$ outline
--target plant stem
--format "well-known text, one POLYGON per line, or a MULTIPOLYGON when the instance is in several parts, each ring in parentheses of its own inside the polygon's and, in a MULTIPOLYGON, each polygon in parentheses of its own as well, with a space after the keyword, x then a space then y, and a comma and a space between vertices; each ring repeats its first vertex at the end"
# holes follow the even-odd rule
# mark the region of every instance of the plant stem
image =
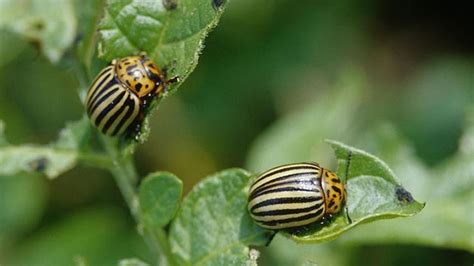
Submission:
POLYGON ((83 163, 99 168, 104 169, 110 169, 112 166, 112 160, 107 156, 102 154, 91 152, 82 152, 78 154, 78 160, 83 163))
POLYGON ((165 234, 161 228, 154 230, 146 226, 147 225, 140 220, 140 209, 138 197, 136 189, 136 183, 138 175, 134 166, 131 154, 120 154, 118 146, 118 141, 102 136, 101 138, 107 152, 113 160, 113 163, 110 169, 125 200, 131 212, 131 213, 138 225, 138 231, 143 238, 154 256, 157 265, 172 265, 170 248, 165 234))

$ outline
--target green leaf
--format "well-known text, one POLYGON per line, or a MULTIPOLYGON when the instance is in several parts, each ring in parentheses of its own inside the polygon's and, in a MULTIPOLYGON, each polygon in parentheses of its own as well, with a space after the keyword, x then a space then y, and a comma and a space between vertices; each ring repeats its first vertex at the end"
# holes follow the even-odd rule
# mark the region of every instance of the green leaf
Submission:
POLYGON ((394 174, 386 164, 376 157, 363 151, 343 144, 335 141, 328 141, 334 150, 337 158, 339 166, 337 171, 338 175, 346 179, 346 187, 348 196, 347 203, 348 214, 353 223, 349 223, 345 212, 337 216, 328 226, 323 226, 316 224, 309 230, 300 234, 291 235, 292 239, 299 242, 320 242, 330 240, 361 223, 365 223, 381 219, 387 219, 391 218, 413 216, 423 209, 424 205, 414 200, 410 193, 401 186, 394 174))
POLYGON ((265 243, 269 232, 257 226, 252 220, 247 211, 248 186, 250 174, 242 169, 230 169, 218 173, 205 179, 194 187, 184 200, 176 218, 171 225, 170 240, 172 251, 175 255, 179 265, 243 265, 253 261, 249 253, 248 245, 261 245, 265 243))
POLYGON ((4 124, 0 124, 0 175, 11 176, 24 172, 45 174, 48 178, 54 178, 75 166, 78 159, 81 155, 79 151, 80 149, 88 139, 90 126, 87 119, 85 118, 77 122, 68 124, 66 128, 61 131, 58 141, 48 145, 43 145, 25 144, 20 146, 14 145, 7 145, 2 128, 4 124))
POLYGON ((148 266, 150 265, 144 262, 139 259, 135 258, 130 258, 128 259, 123 259, 119 261, 118 265, 121 266, 148 266))
POLYGON ((77 158, 77 154, 75 151, 65 150, 57 150, 46 146, 30 145, 26 144, 21 146, 8 146, 0 148, 0 175, 13 175, 24 172, 37 173, 43 173, 50 178, 54 178, 66 171, 70 169, 75 165, 77 158))
POLYGON ((122 57, 141 52, 145 52, 161 67, 167 67, 173 76, 179 76, 183 81, 196 66, 200 52, 203 47, 203 40, 211 29, 216 25, 222 13, 226 1, 199 0, 141 1, 117 0, 109 0, 106 8, 105 15, 99 27, 101 38, 99 49, 100 55, 108 61, 118 57, 122 57), (217 8, 213 3, 224 3, 217 8))
POLYGON ((38 45, 49 60, 57 63, 65 51, 72 44, 75 37, 76 27, 76 23, 72 1, 70 0, 28 0, 24 1, 8 0, 0 0, 0 28, 5 28, 22 36, 31 42, 38 45))
POLYGON ((168 224, 175 215, 179 207, 180 200, 182 195, 182 181, 172 174, 165 172, 151 173, 143 180, 140 186, 139 197, 141 216, 144 222, 151 228, 161 228, 168 224))
POLYGON ((371 142, 374 143, 374 139, 378 139, 380 143, 376 145, 375 149, 383 153, 391 154, 390 163, 397 169, 405 169, 403 182, 408 184, 410 188, 418 195, 422 195, 429 203, 419 215, 409 219, 397 221, 384 221, 369 227, 360 227, 343 237, 344 243, 352 244, 369 243, 375 244, 384 243, 406 243, 463 249, 474 253, 474 234, 472 230, 474 226, 474 218, 465 215, 472 213, 474 198, 474 143, 474 108, 468 111, 465 132, 461 139, 458 152, 451 158, 432 169, 422 169, 414 156, 406 153, 407 145, 404 141, 385 130, 380 134, 372 134, 371 142))

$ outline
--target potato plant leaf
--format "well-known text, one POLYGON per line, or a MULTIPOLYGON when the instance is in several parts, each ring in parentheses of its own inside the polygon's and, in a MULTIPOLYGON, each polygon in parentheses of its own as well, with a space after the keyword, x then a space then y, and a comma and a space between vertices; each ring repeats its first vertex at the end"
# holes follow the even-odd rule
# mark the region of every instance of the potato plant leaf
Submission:
POLYGON ((269 232, 255 225, 248 213, 247 206, 248 182, 251 174, 241 169, 229 169, 208 177, 194 187, 184 200, 176 218, 172 224, 170 234, 170 242, 172 251, 177 259, 178 265, 241 265, 252 264, 255 259, 247 245, 264 245, 269 232))
POLYGON ((386 158, 391 157, 388 161, 397 173, 403 172, 403 183, 421 197, 427 200, 428 204, 422 213, 410 219, 393 221, 388 220, 369 227, 361 227, 344 237, 344 243, 353 244, 367 243, 371 244, 390 243, 404 243, 461 249, 474 252, 474 221, 472 213, 474 198, 474 107, 467 112, 466 129, 460 140, 458 152, 450 158, 430 169, 423 169, 414 154, 406 153, 407 142, 384 130, 382 134, 372 135, 372 144, 374 139, 379 139, 380 143, 374 148, 386 158))
POLYGON ((143 180, 140 186, 139 197, 141 215, 144 222, 151 228, 159 228, 163 227, 170 222, 177 212, 182 194, 182 181, 172 174, 165 172, 151 173, 143 180))
POLYGON ((157 1, 143 0, 139 1, 121 0, 108 0, 104 16, 99 27, 101 39, 99 53, 105 60, 109 61, 115 58, 146 52, 161 68, 168 68, 169 74, 173 76, 179 76, 183 81, 197 64, 199 54, 203 46, 203 40, 211 29, 216 25, 222 13, 226 1, 200 0, 177 0, 157 1))

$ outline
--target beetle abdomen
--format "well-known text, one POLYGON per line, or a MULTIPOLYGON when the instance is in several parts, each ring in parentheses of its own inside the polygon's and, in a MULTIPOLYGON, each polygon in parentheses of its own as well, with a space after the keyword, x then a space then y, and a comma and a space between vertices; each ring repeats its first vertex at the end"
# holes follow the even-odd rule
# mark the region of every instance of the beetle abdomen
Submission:
POLYGON ((92 122, 99 130, 105 134, 113 136, 125 132, 138 116, 140 112, 140 101, 137 96, 122 86, 115 76, 113 66, 109 66, 104 69, 97 77, 94 81, 88 93, 86 100, 86 104, 87 112, 92 122))
POLYGON ((251 186, 250 191, 248 208, 252 217, 260 226, 270 229, 284 229, 298 227, 310 224, 320 219, 325 213, 324 195, 321 188, 321 181, 320 177, 321 169, 317 164, 307 163, 300 163, 281 166, 269 170, 260 175, 251 186))

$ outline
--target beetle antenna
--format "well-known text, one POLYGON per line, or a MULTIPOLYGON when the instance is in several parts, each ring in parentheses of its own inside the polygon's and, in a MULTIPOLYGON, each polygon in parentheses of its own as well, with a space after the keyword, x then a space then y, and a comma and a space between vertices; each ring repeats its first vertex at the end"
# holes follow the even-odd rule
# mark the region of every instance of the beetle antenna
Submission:
POLYGON ((345 209, 347 221, 348 224, 352 224, 352 219, 350 217, 347 205, 346 203, 345 209))
MULTIPOLYGON (((349 150, 348 154, 346 170, 345 175, 345 180, 343 180, 347 183, 348 176, 349 172, 349 169, 352 157, 352 150, 349 150)), ((352 223, 352 219, 350 217, 347 205, 347 198, 346 201, 345 208, 346 216, 348 224, 350 224, 352 223)))
POLYGON ((347 181, 349 172, 349 169, 352 157, 352 152, 350 149, 348 153, 347 164, 345 174, 345 180, 343 181, 347 181))

